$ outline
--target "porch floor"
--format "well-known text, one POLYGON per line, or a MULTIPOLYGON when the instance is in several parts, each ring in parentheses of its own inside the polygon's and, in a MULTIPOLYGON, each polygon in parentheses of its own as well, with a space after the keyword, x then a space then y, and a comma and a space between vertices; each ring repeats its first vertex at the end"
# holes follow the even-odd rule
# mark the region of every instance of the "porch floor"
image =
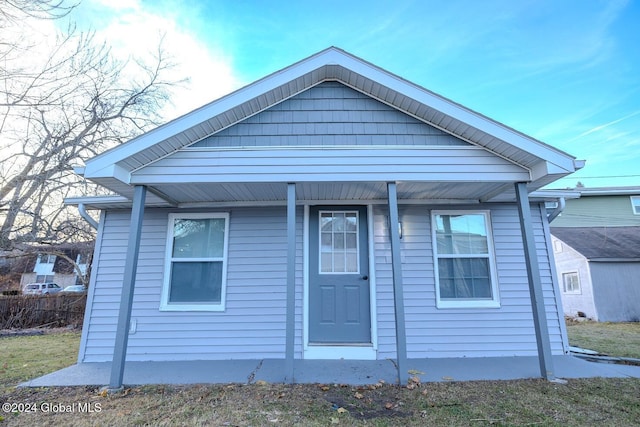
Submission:
MULTIPOLYGON (((127 362, 124 374, 124 385, 162 384, 243 383, 252 383, 260 380, 272 383, 284 382, 284 360, 278 359, 257 360, 138 362, 127 362)), ((508 380, 540 377, 537 357, 493 357, 485 358, 409 359, 407 365, 411 375, 418 375, 423 382, 488 380, 508 380)), ((295 383, 360 384, 372 384, 382 380, 391 384, 398 383, 397 372, 394 360, 295 360, 295 383)), ((20 384, 23 387, 94 385, 101 386, 109 383, 111 362, 98 363, 80 363, 20 384)), ((626 377, 640 378, 640 366, 635 366, 590 362, 571 356, 554 356, 555 375, 559 378, 626 377)))

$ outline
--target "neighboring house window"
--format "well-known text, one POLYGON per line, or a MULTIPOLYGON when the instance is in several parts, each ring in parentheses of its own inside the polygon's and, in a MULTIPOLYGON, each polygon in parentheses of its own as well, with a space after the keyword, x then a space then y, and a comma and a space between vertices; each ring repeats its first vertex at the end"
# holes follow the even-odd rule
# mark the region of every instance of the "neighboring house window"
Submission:
POLYGON ((438 308, 477 307, 499 307, 499 300, 489 214, 488 212, 441 211, 434 211, 432 215, 433 243, 435 258, 436 294, 438 308))
POLYGON ((51 264, 55 263, 56 256, 55 255, 47 254, 40 254, 39 257, 38 262, 41 264, 51 264))
POLYGON ((640 196, 632 196, 630 197, 632 206, 633 212, 635 215, 640 215, 640 196))
POLYGON ((563 289, 564 293, 573 294, 580 294, 581 292, 580 285, 579 276, 577 272, 571 272, 567 273, 563 273, 563 289))
POLYGON ((166 266, 160 310, 182 310, 223 311, 225 307, 227 250, 228 244, 228 229, 229 215, 225 213, 211 213, 207 214, 170 214, 166 253, 166 266))
POLYGON ((37 275, 36 278, 36 282, 39 283, 43 283, 50 282, 54 281, 54 275, 37 275))
POLYGON ((561 253, 563 250, 562 242, 558 240, 554 240, 553 242, 554 252, 557 253, 561 253))

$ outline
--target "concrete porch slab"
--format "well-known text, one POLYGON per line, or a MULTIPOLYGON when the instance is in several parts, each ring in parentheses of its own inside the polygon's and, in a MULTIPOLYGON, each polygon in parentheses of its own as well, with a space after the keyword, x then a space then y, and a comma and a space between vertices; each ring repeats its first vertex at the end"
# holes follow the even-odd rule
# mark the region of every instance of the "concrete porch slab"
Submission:
MULTIPOLYGON (((284 378, 284 359, 257 360, 138 362, 127 362, 124 374, 124 384, 131 385, 162 384, 241 383, 251 383, 261 380, 272 383, 282 382, 284 378)), ((418 375, 423 382, 522 379, 539 377, 537 357, 496 357, 485 358, 409 359, 407 365, 411 375, 418 375)), ((397 370, 393 360, 295 360, 295 383, 307 383, 372 384, 382 380, 391 384, 397 383, 397 370)), ((99 363, 80 363, 21 384, 22 387, 108 385, 111 363, 99 363)), ((625 377, 640 378, 640 366, 633 366, 590 362, 571 356, 554 356, 555 375, 560 378, 625 377)))

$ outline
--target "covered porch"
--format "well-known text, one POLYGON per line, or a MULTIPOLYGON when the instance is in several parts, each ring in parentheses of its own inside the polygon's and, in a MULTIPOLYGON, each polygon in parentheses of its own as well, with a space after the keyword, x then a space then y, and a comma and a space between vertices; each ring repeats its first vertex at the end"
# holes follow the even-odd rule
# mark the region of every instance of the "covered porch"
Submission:
MULTIPOLYGON (((540 377, 552 380, 558 376, 556 361, 570 367, 565 376, 582 375, 570 372, 581 362, 566 358, 552 357, 538 268, 529 193, 526 182, 504 181, 494 182, 349 182, 245 183, 138 183, 125 192, 132 198, 117 196, 66 202, 96 209, 131 209, 128 243, 115 344, 112 363, 82 363, 68 369, 64 375, 108 384, 113 389, 142 381, 175 383, 190 382, 244 382, 248 379, 282 382, 340 382, 357 383, 376 382, 380 379, 393 383, 406 383, 412 370, 429 373, 425 381, 489 379, 506 379, 540 377), (126 358, 143 220, 146 208, 170 208, 172 212, 217 209, 239 206, 286 206, 287 252, 286 347, 284 360, 203 361, 181 362, 125 362, 126 358), (536 335, 537 357, 452 359, 408 359, 403 285, 399 205, 424 205, 447 208, 478 206, 494 202, 518 204, 520 235, 524 245, 532 313, 536 335), (393 307, 397 357, 393 360, 304 360, 296 357, 296 265, 300 242, 296 237, 296 210, 318 205, 360 205, 375 206, 387 212, 393 283, 393 307)), ((538 202, 550 196, 533 194, 533 198, 538 202)))
MULTIPOLYGON (((262 381, 273 383, 283 382, 284 360, 261 360, 198 361, 190 362, 127 362, 124 374, 124 384, 131 385, 162 384, 222 384, 227 383, 250 384, 262 381)), ((539 377, 535 357, 504 357, 503 358, 445 359, 409 359, 407 366, 423 382, 499 380, 513 380, 539 377)), ((298 383, 342 384, 357 385, 374 384, 384 380, 387 384, 398 384, 398 374, 393 360, 364 361, 344 360, 295 360, 294 366, 298 383)), ((99 386, 109 383, 111 363, 81 363, 20 384, 24 387, 77 386, 99 386)), ((568 379, 601 377, 606 378, 640 378, 640 366, 609 364, 590 362, 570 356, 552 356, 558 378, 568 379)))

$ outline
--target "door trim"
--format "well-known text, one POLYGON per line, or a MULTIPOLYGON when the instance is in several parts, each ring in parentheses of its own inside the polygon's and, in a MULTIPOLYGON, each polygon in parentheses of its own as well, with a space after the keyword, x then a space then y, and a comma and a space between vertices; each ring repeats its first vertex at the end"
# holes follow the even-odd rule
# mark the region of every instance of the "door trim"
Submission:
POLYGON ((309 223, 310 205, 304 204, 303 232, 303 328, 302 332, 303 344, 303 359, 342 359, 365 360, 375 360, 377 356, 377 348, 378 344, 377 335, 376 297, 376 285, 375 272, 373 207, 372 205, 366 205, 367 211, 367 234, 369 269, 371 340, 371 345, 309 345, 309 338, 309 237, 310 227, 309 223))

